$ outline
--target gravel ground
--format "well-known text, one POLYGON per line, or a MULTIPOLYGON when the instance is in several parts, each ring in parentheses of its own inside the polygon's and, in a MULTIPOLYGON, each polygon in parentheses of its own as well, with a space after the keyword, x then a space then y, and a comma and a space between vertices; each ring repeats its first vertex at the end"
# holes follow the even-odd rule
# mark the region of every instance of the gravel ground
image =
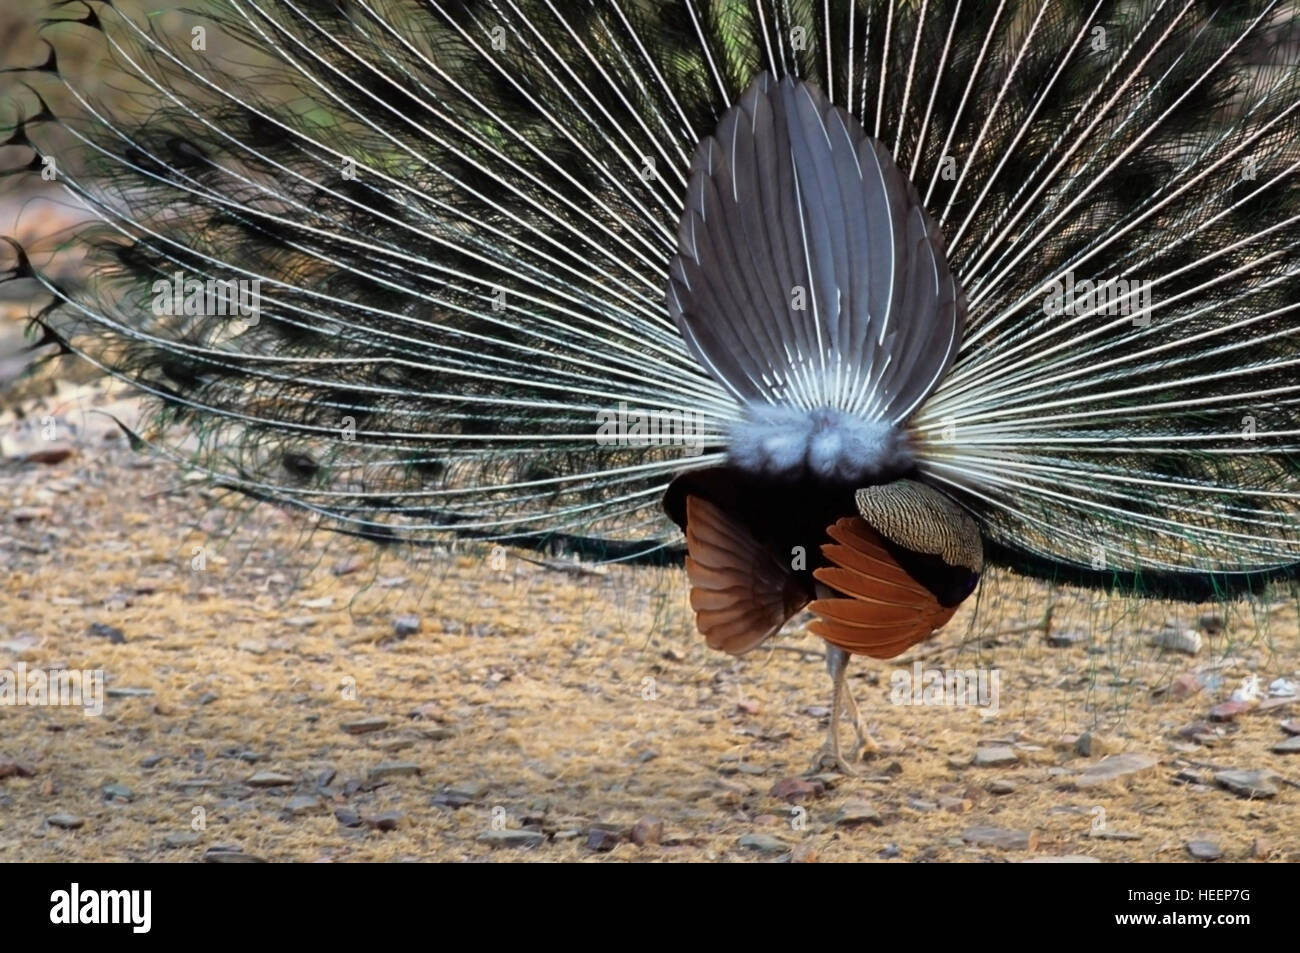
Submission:
POLYGON ((526 554, 472 549, 399 553, 311 528, 274 508, 241 509, 165 464, 129 452, 107 413, 129 418, 133 405, 97 386, 47 383, 44 394, 0 413, 0 669, 102 669, 108 695, 97 718, 72 707, 0 707, 0 855, 4 860, 335 861, 416 860, 701 860, 946 861, 1300 859, 1300 755, 1274 749, 1300 728, 1300 705, 1267 696, 1274 679, 1300 680, 1295 601, 1195 607, 1116 602, 995 576, 937 639, 890 663, 854 660, 850 681, 883 752, 860 764, 862 777, 802 777, 824 737, 829 688, 817 641, 792 622, 775 650, 736 660, 708 651, 693 631, 680 572, 539 564, 526 554), (969 706, 891 704, 891 689, 920 665, 998 671, 998 713, 969 706), (1169 620, 1203 644, 1194 656, 1147 644, 1169 620), (1261 698, 1216 709, 1255 675, 1261 698), (56 423, 55 441, 42 440, 47 417, 56 423))

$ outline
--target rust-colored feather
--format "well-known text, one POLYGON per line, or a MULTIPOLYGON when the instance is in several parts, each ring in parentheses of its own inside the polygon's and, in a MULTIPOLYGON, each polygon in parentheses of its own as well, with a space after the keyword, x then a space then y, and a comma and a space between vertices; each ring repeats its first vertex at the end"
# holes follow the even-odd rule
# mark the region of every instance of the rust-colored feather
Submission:
POLYGON ((895 560, 880 535, 859 517, 842 518, 826 530, 836 542, 823 545, 822 552, 834 566, 816 569, 814 578, 848 597, 818 599, 809 606, 819 617, 808 630, 848 652, 888 659, 927 639, 951 617, 956 608, 941 606, 934 595, 895 560))
POLYGON ((808 601, 789 572, 744 527, 730 519, 722 510, 700 497, 686 496, 687 575, 691 585, 691 604, 696 613, 696 625, 710 647, 738 655, 757 646, 776 631, 808 601))

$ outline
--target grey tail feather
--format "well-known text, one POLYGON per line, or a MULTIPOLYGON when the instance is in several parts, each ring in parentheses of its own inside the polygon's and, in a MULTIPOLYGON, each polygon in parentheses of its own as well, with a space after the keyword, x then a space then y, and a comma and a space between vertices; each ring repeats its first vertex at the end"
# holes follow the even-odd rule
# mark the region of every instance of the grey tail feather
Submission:
POLYGON ((822 476, 856 479, 906 470, 911 462, 900 428, 949 369, 960 344, 964 310, 960 289, 946 262, 941 234, 885 146, 868 135, 852 115, 829 102, 815 84, 761 73, 697 149, 667 294, 668 308, 693 353, 708 372, 747 408, 747 420, 730 431, 731 458, 742 469, 776 474, 807 468, 822 476))

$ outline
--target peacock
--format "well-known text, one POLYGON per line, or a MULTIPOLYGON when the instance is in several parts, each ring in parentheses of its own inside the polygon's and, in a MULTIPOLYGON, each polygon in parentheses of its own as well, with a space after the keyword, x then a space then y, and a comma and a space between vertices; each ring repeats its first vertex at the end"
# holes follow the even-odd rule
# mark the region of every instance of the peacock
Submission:
POLYGON ((683 562, 698 631, 712 648, 738 655, 758 648, 805 608, 825 645, 834 698, 824 756, 843 772, 874 745, 844 678, 850 655, 892 658, 938 632, 991 568, 1121 595, 1201 601, 1258 593, 1300 569, 1300 264, 1300 39, 1292 0, 215 0, 141 21, 108 0, 56 0, 18 95, 23 111, 5 144, 26 149, 12 171, 55 179, 96 216, 75 238, 94 267, 83 287, 48 276, 12 238, 8 278, 38 283, 37 344, 77 355, 150 396, 156 414, 135 437, 255 499, 310 512, 340 531, 383 542, 478 540, 635 564, 683 562), (59 58, 73 35, 101 42, 118 95, 87 87, 59 58), (856 726, 858 750, 846 758, 838 740, 844 716, 856 726))

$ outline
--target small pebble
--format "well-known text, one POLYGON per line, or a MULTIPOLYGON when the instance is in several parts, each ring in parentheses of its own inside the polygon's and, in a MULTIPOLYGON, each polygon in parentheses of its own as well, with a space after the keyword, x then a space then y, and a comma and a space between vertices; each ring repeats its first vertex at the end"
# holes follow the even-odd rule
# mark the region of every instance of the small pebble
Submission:
POLYGON ((353 810, 349 808, 337 808, 334 813, 335 818, 340 825, 346 827, 353 828, 361 826, 362 821, 359 815, 353 810))
POLYGON ((371 768, 368 774, 369 780, 374 781, 385 780, 391 778, 420 775, 421 769, 419 765, 408 762, 385 762, 371 768))
POLYGON ((993 745, 978 747, 970 764, 977 767, 984 767, 1005 766, 1018 763, 1019 759, 1014 749, 1009 746, 1001 745, 993 745))
POLYGON ((259 771, 248 777, 245 782, 249 786, 266 788, 290 785, 296 783, 296 778, 289 775, 272 771, 259 771))
POLYGON ((286 806, 285 811, 292 816, 302 816, 315 813, 321 809, 321 803, 318 797, 307 795, 301 795, 291 798, 286 806))
POLYGON ((404 639, 419 633, 421 629, 421 619, 418 615, 406 614, 393 618, 393 629, 395 637, 399 639, 404 639))
POLYGON ((775 783, 769 792, 771 796, 784 800, 788 803, 793 803, 812 800, 824 793, 825 787, 820 783, 798 778, 786 778, 775 783))
POLYGON ((1288 738, 1273 745, 1270 750, 1274 753, 1283 754, 1300 754, 1300 736, 1288 738))
POLYGON ((87 634, 93 637, 108 639, 113 644, 125 644, 127 640, 122 630, 116 627, 101 623, 95 622, 90 625, 87 634))
POLYGON ((1124 842, 1138 841, 1142 839, 1140 835, 1135 833, 1102 828, 1104 829, 1090 830, 1089 835, 1093 839, 1124 842))
POLYGON ((340 725, 343 731, 350 734, 357 735, 383 730, 389 726, 389 721, 382 717, 369 717, 361 719, 345 722, 340 725))
POLYGON ((1015 850, 1034 850, 1037 845, 1037 835, 1034 831, 1006 829, 988 826, 974 826, 965 830, 962 835, 962 840, 966 843, 976 846, 1015 850))
POLYGON ((361 819, 364 824, 370 828, 384 832, 396 830, 403 816, 401 812, 392 811, 369 815, 363 815, 361 819))
POLYGON ((1075 778, 1075 785, 1080 788, 1089 788, 1128 778, 1145 772, 1155 767, 1158 763, 1158 759, 1150 755, 1141 753, 1129 753, 1109 756, 1091 765, 1075 778))
POLYGON ((1300 694, 1300 683, 1287 678, 1280 677, 1269 684, 1269 696, 1277 698, 1284 698, 1295 697, 1300 694))
POLYGON ((586 847, 590 850, 601 852, 607 852, 613 850, 623 839, 620 833, 601 827, 593 827, 587 832, 586 847))
POLYGON ((1285 708, 1288 709, 1300 699, 1287 696, 1289 697, 1272 697, 1261 699, 1258 705, 1257 711, 1264 712, 1285 708))
POLYGON ((738 841, 738 845, 742 848, 768 854, 784 853, 790 849, 790 845, 780 839, 767 834, 759 833, 752 833, 741 836, 738 841))
POLYGON ((1216 722, 1228 722, 1233 720, 1239 715, 1251 710, 1253 706, 1249 701, 1231 700, 1216 705, 1210 710, 1209 715, 1210 720, 1216 722))
POLYGON ((1203 638, 1200 633, 1193 629, 1169 626, 1148 638, 1148 644, 1166 651, 1175 651, 1190 655, 1196 655, 1201 651, 1203 644, 1203 638))
POLYGON ((241 849, 237 848, 219 846, 215 846, 205 851, 202 858, 203 862, 227 864, 240 863, 266 863, 262 858, 246 853, 241 849))
POLYGON ((487 785, 482 781, 459 781, 448 785, 444 789, 444 793, 472 800, 479 798, 487 789, 487 785))
POLYGON ((479 835, 477 840, 494 847, 515 848, 535 848, 545 843, 545 837, 540 831, 512 830, 490 830, 479 835))
POLYGON ((631 841, 638 846, 642 846, 661 843, 664 831, 664 824, 662 820, 656 817, 647 816, 641 818, 633 825, 630 836, 631 841))
POLYGON ((1025 863, 1100 863, 1099 858, 1086 855, 1072 854, 1067 855, 1049 855, 1032 857, 1021 862, 1025 863))
POLYGON ((430 803, 436 806, 457 809, 469 805, 474 800, 459 794, 448 792, 441 792, 430 797, 430 803))
POLYGON ((1225 770, 1215 774, 1214 779, 1217 784, 1239 796, 1249 798, 1272 798, 1278 793, 1278 789, 1269 776, 1260 771, 1225 770))
POLYGON ((854 828, 867 824, 879 827, 883 822, 879 812, 868 802, 860 800, 850 800, 843 805, 835 815, 834 823, 839 827, 854 828))

